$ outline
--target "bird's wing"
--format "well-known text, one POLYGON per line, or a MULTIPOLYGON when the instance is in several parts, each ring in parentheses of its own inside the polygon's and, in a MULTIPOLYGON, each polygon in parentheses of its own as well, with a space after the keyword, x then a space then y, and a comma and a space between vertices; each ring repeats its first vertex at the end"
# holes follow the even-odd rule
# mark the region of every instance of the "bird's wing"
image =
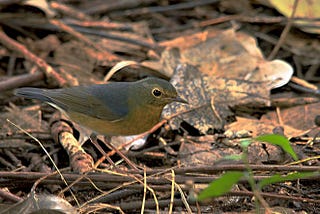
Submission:
POLYGON ((51 102, 56 105, 63 109, 67 112, 69 111, 78 112, 93 117, 105 120, 112 121, 116 121, 120 120, 128 114, 127 89, 121 87, 117 90, 113 90, 114 88, 107 85, 81 86, 69 88, 54 90, 49 90, 45 92, 45 95, 50 98, 51 102))

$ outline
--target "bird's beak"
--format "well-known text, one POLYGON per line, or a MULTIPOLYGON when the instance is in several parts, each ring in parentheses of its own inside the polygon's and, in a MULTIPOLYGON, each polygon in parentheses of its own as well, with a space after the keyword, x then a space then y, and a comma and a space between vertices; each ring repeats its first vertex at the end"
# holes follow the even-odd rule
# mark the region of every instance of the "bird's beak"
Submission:
POLYGON ((181 98, 182 97, 176 96, 178 97, 173 98, 173 101, 177 102, 186 103, 184 104, 189 104, 186 100, 181 98))

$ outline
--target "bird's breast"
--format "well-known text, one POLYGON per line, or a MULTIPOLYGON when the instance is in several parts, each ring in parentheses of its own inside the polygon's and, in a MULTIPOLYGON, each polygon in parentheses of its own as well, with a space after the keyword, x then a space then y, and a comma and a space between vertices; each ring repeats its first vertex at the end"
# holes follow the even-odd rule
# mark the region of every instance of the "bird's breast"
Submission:
POLYGON ((124 117, 118 120, 114 121, 110 121, 92 117, 78 112, 68 112, 68 114, 73 121, 78 123, 84 126, 97 132, 98 133, 110 136, 117 136, 124 135, 122 136, 139 134, 149 130, 156 124, 159 122, 160 116, 162 111, 162 107, 156 108, 153 107, 151 108, 146 107, 141 109, 131 109, 130 113, 124 117))

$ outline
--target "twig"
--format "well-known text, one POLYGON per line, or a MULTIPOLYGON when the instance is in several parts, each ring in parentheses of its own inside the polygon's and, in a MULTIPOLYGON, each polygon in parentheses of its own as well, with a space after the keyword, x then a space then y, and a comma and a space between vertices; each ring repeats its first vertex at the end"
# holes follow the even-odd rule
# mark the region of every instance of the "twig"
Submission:
POLYGON ((294 18, 297 8, 299 0, 295 0, 292 8, 292 12, 290 17, 283 31, 282 32, 278 42, 270 54, 267 59, 270 60, 271 60, 275 57, 283 43, 284 43, 286 37, 289 32, 291 27, 293 23, 293 19, 291 18, 294 18))
POLYGON ((92 19, 92 18, 84 13, 81 12, 71 7, 60 2, 52 1, 51 3, 50 1, 50 6, 54 9, 62 13, 67 16, 75 18, 80 20, 84 20, 88 21, 92 19))
POLYGON ((66 80, 61 77, 54 69, 54 68, 47 64, 43 59, 38 57, 27 49, 25 46, 12 39, 5 34, 1 27, 0 28, 0 43, 1 43, 9 49, 10 49, 23 55, 27 60, 31 61, 36 64, 39 68, 45 72, 47 78, 49 78, 54 79, 56 83, 60 86, 63 86, 67 84, 66 80))
POLYGON ((3 199, 9 200, 13 202, 18 202, 23 200, 23 199, 15 195, 8 191, 1 188, 0 189, 0 197, 3 199))
POLYGON ((192 1, 175 4, 174 5, 160 6, 148 7, 136 9, 126 10, 122 12, 115 12, 110 15, 113 16, 119 16, 128 15, 126 16, 134 15, 138 15, 151 13, 155 13, 172 11, 177 10, 190 9, 195 7, 200 6, 217 3, 220 1, 218 0, 199 0, 197 1, 192 1))
POLYGON ((70 34, 81 41, 82 41, 87 44, 95 48, 96 50, 101 51, 106 51, 102 49, 101 46, 100 46, 92 41, 88 38, 75 30, 71 27, 65 24, 59 20, 53 19, 49 21, 51 22, 50 23, 61 29, 66 32, 70 34))
POLYGON ((103 13, 104 14, 111 11, 116 10, 121 10, 128 9, 140 6, 141 5, 146 5, 157 2, 156 0, 133 0, 135 1, 129 0, 119 0, 115 1, 111 1, 107 4, 103 1, 97 1, 95 4, 95 1, 92 1, 94 5, 95 6, 88 7, 82 10, 87 14, 94 14, 94 15, 103 13))
POLYGON ((17 88, 23 86, 31 84, 31 83, 39 81, 44 79, 45 76, 44 73, 38 72, 39 73, 30 74, 26 74, 15 76, 1 82, 0 83, 0 92, 8 90, 17 88))
POLYGON ((82 173, 87 172, 92 170, 93 166, 93 159, 90 155, 86 153, 79 143, 75 138, 73 134, 73 130, 71 126, 65 120, 59 119, 63 116, 58 110, 57 113, 53 115, 50 122, 51 128, 51 133, 55 142, 60 143, 68 154, 69 156, 71 168, 75 171, 79 173, 82 173))
POLYGON ((254 23, 278 23, 282 22, 286 20, 284 17, 280 17, 264 16, 257 16, 251 17, 253 16, 246 16, 241 14, 239 15, 231 15, 223 16, 212 19, 207 20, 199 22, 198 25, 200 27, 204 27, 206 26, 219 24, 224 22, 236 20, 236 21, 254 23))

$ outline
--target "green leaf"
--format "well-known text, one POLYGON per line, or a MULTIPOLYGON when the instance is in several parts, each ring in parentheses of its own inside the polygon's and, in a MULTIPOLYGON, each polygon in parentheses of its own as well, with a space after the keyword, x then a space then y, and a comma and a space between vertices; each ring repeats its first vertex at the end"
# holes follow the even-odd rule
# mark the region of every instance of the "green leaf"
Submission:
POLYGON ((238 161, 243 159, 243 155, 241 154, 236 154, 232 155, 228 155, 224 157, 223 156, 223 160, 231 160, 238 161))
POLYGON ((238 182, 243 175, 243 172, 236 171, 232 172, 227 172, 224 174, 219 178, 210 183, 208 187, 199 193, 197 200, 201 200, 199 201, 212 197, 217 197, 222 195, 226 193, 231 189, 234 184, 238 182))
POLYGON ((297 155, 296 154, 292 148, 288 139, 281 135, 272 134, 268 134, 266 135, 262 135, 256 138, 255 139, 255 140, 269 143, 271 144, 280 146, 284 151, 291 155, 294 160, 297 161, 298 159, 297 155))
POLYGON ((241 145, 240 143, 241 147, 246 148, 253 142, 250 140, 246 140, 248 139, 241 141, 241 145))
POLYGON ((268 178, 262 179, 258 184, 259 187, 261 188, 267 185, 276 183, 283 182, 300 179, 306 178, 312 176, 319 175, 319 172, 295 172, 284 176, 279 174, 274 175, 268 178))

